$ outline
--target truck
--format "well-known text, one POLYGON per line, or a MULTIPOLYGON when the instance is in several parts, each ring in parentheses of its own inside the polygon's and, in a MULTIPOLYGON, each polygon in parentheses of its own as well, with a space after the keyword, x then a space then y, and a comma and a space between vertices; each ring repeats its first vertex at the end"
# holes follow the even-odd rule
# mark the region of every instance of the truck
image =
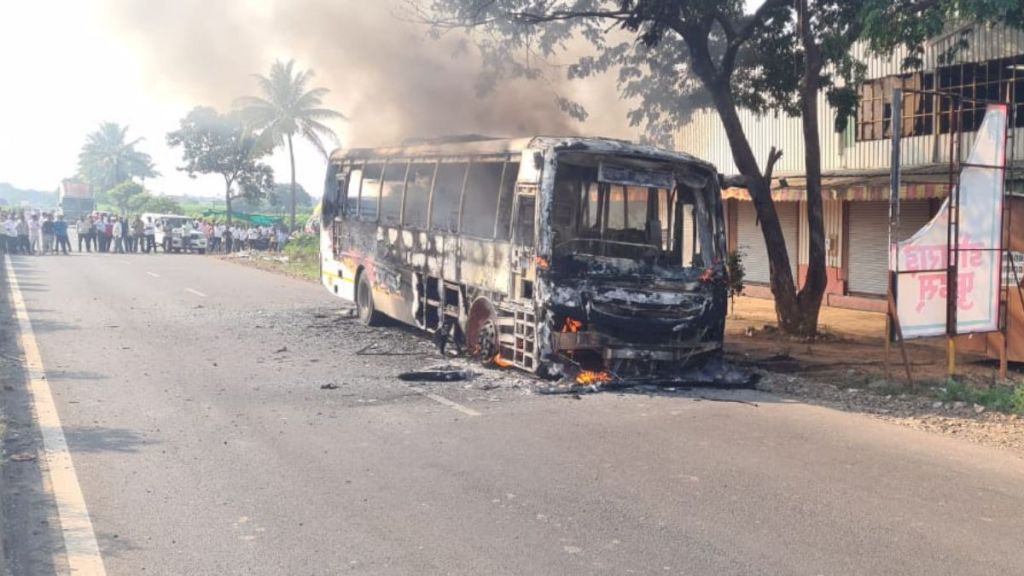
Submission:
POLYGON ((66 179, 60 183, 58 195, 58 205, 67 222, 76 222, 80 217, 90 215, 96 208, 95 198, 91 187, 87 184, 76 180, 66 179))

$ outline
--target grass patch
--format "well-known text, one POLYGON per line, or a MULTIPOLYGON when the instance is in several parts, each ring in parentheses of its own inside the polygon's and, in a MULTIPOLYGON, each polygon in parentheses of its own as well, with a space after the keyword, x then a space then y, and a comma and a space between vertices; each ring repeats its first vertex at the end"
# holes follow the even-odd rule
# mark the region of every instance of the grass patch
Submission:
POLYGON ((939 398, 945 402, 962 402, 981 405, 989 409, 1007 413, 1024 414, 1024 384, 1019 384, 1012 386, 993 386, 989 388, 979 388, 951 379, 939 391, 939 398))
POLYGON ((283 251, 288 258, 287 267, 297 275, 313 280, 319 280, 320 274, 319 264, 320 256, 319 236, 303 235, 288 242, 283 251))

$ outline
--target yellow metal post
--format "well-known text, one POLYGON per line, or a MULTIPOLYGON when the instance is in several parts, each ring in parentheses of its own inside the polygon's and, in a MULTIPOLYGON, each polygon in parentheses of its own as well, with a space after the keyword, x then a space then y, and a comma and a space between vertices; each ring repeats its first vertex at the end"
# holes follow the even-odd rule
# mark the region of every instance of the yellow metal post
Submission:
POLYGON ((950 378, 954 377, 956 373, 956 350, 955 337, 948 335, 947 340, 948 345, 947 350, 948 367, 947 371, 950 378))

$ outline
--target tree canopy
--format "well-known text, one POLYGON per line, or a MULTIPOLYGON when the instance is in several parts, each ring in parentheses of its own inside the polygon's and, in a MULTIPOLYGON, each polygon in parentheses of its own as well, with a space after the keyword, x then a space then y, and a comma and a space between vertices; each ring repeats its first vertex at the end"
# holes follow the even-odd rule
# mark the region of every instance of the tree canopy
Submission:
POLYGON ((312 70, 296 70, 294 61, 283 62, 279 60, 272 64, 269 76, 255 75, 261 95, 240 98, 237 102, 245 119, 252 127, 260 132, 261 141, 273 149, 287 144, 290 159, 292 196, 291 201, 291 228, 295 227, 296 193, 295 168, 293 139, 296 135, 305 139, 324 155, 329 154, 324 140, 337 143, 337 137, 325 121, 345 119, 344 115, 323 105, 323 98, 329 91, 325 88, 306 89, 314 74, 312 70))
MULTIPOLYGON (((290 201, 291 187, 287 184, 277 183, 266 199, 267 205, 277 208, 288 206, 290 201)), ((300 183, 296 187, 296 205, 303 208, 310 208, 313 204, 313 199, 300 183)))
POLYGON ((225 199, 230 220, 231 201, 242 196, 255 203, 266 197, 274 186, 273 168, 259 161, 270 151, 261 145, 257 136, 243 121, 239 113, 222 114, 209 107, 196 107, 181 120, 179 129, 168 134, 167 141, 170 146, 182 148, 184 165, 178 168, 193 177, 199 174, 216 174, 223 178, 225 185, 225 199))
POLYGON ((184 214, 183 207, 176 201, 165 196, 153 195, 147 192, 144 192, 132 197, 129 201, 129 214, 136 214, 147 212, 169 214, 184 214))
POLYGON ((82 179, 89 183, 97 191, 107 191, 124 182, 136 178, 151 178, 159 175, 150 155, 135 148, 143 139, 127 140, 128 127, 111 122, 105 122, 87 136, 86 141, 79 154, 79 173, 82 179))
MULTIPOLYGON (((407 0, 413 11, 438 34, 454 29, 468 31, 476 41, 486 67, 482 77, 492 82, 505 76, 539 77, 533 62, 562 56, 573 60, 566 68, 569 80, 614 71, 621 95, 637 104, 628 114, 631 124, 644 127, 649 139, 668 145, 672 134, 697 108, 715 108, 741 178, 735 181, 749 190, 767 247, 771 273, 771 287, 781 327, 791 332, 813 335, 826 283, 821 188, 821 161, 818 98, 823 91, 837 112, 835 127, 841 129, 857 104, 857 89, 866 66, 854 57, 853 46, 864 38, 876 54, 888 54, 899 45, 911 48, 910 66, 923 41, 954 21, 1021 22, 1021 0, 763 0, 749 12, 745 0, 441 0, 407 0), (738 112, 742 109, 802 117, 807 190, 806 205, 809 230, 809 258, 806 280, 798 291, 771 192, 772 172, 783 151, 771 148, 764 163, 758 161, 738 112)), ((588 112, 579 104, 560 97, 559 104, 568 113, 583 120, 588 112)))
POLYGON ((131 208, 133 205, 133 199, 144 193, 144 189, 140 184, 130 181, 126 181, 113 188, 106 193, 106 200, 116 206, 120 213, 126 215, 132 212, 131 208))

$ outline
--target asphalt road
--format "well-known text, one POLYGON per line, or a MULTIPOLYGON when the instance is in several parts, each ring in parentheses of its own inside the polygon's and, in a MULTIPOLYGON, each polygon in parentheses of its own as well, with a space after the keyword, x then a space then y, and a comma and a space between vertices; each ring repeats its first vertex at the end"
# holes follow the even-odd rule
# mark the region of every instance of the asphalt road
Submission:
MULTIPOLYGON (((429 341, 402 327, 367 329, 337 313, 341 304, 320 287, 208 257, 75 255, 68 257, 15 257, 13 261, 108 575, 546 574, 833 575, 862 574, 1020 574, 1024 569, 1024 463, 1006 453, 756 392, 686 392, 599 394, 578 399, 534 394, 522 375, 486 373, 479 380, 412 387, 394 378, 400 371, 436 362, 429 341)), ((65 569, 59 524, 38 462, 5 463, 5 542, 11 574, 45 574, 65 569)), ((4 450, 31 450, 39 435, 26 425, 25 381, 8 367, 5 406, 10 422, 4 450)))

